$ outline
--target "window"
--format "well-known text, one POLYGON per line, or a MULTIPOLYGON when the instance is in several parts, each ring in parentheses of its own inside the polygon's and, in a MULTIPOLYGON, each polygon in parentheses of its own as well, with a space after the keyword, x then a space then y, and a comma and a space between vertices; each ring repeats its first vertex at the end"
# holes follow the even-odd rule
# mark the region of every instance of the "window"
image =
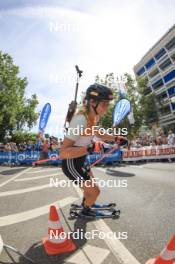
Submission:
POLYGON ((155 89, 155 90, 160 88, 163 84, 163 80, 161 79, 157 81, 153 84, 152 85, 153 89, 155 89))
POLYGON ((160 70, 165 70, 168 66, 172 64, 169 58, 167 59, 161 64, 158 66, 162 69, 160 70))
POLYGON ((165 83, 169 82, 171 79, 175 78, 175 70, 173 70, 170 72, 166 75, 165 75, 163 79, 164 79, 165 83))
POLYGON ((165 46, 168 50, 173 50, 171 49, 175 48, 175 37, 171 39, 165 46))
POLYGON ((168 105, 164 107, 159 110, 162 116, 167 115, 171 113, 170 106, 168 105))
POLYGON ((144 92, 143 92, 145 96, 151 93, 152 91, 150 87, 146 87, 144 90, 144 92))
POLYGON ((170 97, 175 95, 175 86, 172 87, 168 89, 168 93, 170 97))
POLYGON ((147 70, 152 67, 155 63, 155 61, 152 57, 152 59, 148 61, 145 65, 145 66, 147 70))
POLYGON ((156 67, 156 69, 149 73, 149 77, 152 78, 158 74, 159 72, 159 71, 156 67))
POLYGON ((175 54, 174 52, 171 56, 172 59, 175 63, 175 54))
POLYGON ((143 67, 138 71, 135 73, 139 76, 142 75, 145 71, 144 67, 143 67))
POLYGON ((159 104, 160 103, 162 104, 168 102, 168 97, 166 91, 164 91, 164 92, 158 95, 157 96, 156 98, 159 104))
POLYGON ((167 98, 167 94, 165 90, 164 92, 158 95, 157 97, 160 99, 166 99, 167 98))
POLYGON ((155 54, 155 56, 156 60, 160 59, 166 52, 164 48, 162 48, 159 52, 155 54))

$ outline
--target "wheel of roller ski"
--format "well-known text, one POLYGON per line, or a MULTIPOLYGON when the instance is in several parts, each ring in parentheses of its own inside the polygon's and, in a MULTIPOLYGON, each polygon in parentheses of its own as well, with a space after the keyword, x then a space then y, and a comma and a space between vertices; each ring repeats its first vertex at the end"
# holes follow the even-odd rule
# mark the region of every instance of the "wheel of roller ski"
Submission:
POLYGON ((71 211, 70 213, 70 217, 73 218, 77 217, 77 216, 76 212, 71 211))
POLYGON ((72 202, 71 207, 77 207, 77 204, 73 203, 72 202))
POLYGON ((108 206, 111 207, 115 207, 116 205, 116 203, 109 203, 108 206))
POLYGON ((112 212, 112 217, 115 218, 119 218, 120 216, 120 210, 115 210, 117 211, 112 212))

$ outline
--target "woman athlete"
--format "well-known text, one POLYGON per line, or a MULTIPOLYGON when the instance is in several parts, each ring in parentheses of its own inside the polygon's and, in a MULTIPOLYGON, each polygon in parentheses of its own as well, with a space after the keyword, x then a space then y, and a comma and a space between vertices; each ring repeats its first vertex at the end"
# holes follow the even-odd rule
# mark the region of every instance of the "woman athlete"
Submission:
POLYGON ((95 212, 91 208, 97 199, 100 193, 100 190, 97 184, 92 181, 93 174, 89 166, 86 162, 86 157, 88 154, 93 152, 93 144, 92 144, 94 136, 98 137, 103 141, 107 140, 110 141, 116 141, 118 142, 124 140, 124 137, 107 134, 101 135, 97 130, 93 135, 93 126, 96 126, 101 116, 103 116, 107 111, 109 103, 113 98, 112 90, 104 85, 98 84, 93 84, 87 89, 86 94, 85 101, 82 109, 77 112, 73 117, 69 125, 69 128, 64 138, 64 140, 60 150, 60 157, 62 160, 62 169, 65 175, 71 180, 75 181, 83 191, 84 193, 82 214, 90 216, 95 216, 95 212), (77 129, 75 134, 75 128, 77 129))

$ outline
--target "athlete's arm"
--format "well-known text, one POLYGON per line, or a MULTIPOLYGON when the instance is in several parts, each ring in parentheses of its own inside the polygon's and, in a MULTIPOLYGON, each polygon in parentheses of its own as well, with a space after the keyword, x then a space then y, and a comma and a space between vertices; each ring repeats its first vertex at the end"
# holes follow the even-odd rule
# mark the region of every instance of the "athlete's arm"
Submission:
POLYGON ((95 131, 95 136, 99 138, 103 141, 115 141, 116 137, 116 136, 105 133, 103 136, 99 131, 95 131))
POLYGON ((109 134, 107 133, 103 135, 98 131, 97 132, 96 130, 95 135, 103 141, 114 141, 118 143, 119 143, 123 140, 126 140, 126 137, 122 136, 118 136, 109 134))
POLYGON ((76 147, 78 146, 73 146, 75 142, 75 141, 69 139, 65 137, 62 145, 60 149, 60 158, 63 159, 68 159, 80 157, 85 155, 89 152, 87 152, 87 148, 86 146, 76 147))

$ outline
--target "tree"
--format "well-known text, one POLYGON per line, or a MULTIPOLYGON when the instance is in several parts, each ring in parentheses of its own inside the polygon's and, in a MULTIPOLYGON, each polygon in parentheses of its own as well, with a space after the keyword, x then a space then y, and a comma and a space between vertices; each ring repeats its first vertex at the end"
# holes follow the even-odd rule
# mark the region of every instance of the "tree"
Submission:
MULTIPOLYGON (((120 77, 115 78, 113 72, 105 76, 104 80, 97 75, 96 77, 96 81, 106 85, 112 88, 115 95, 115 103, 121 99, 124 98, 128 99, 131 103, 132 109, 134 116, 135 121, 134 125, 130 125, 129 121, 126 117, 118 127, 126 127, 128 132, 128 137, 131 138, 138 135, 141 127, 143 126, 147 126, 150 128, 154 123, 158 121, 158 113, 157 111, 155 95, 152 93, 145 95, 145 91, 147 90, 147 79, 136 79, 127 73, 120 77), (126 92, 125 96, 120 94, 118 82, 122 82, 123 80, 125 83, 126 92)), ((110 105, 107 113, 101 118, 100 124, 105 128, 112 126, 112 113, 114 105, 110 105)))
POLYGON ((152 92, 151 91, 148 95, 147 92, 148 87, 147 82, 149 81, 145 78, 139 78, 137 79, 138 87, 138 92, 140 95, 139 102, 141 107, 141 111, 143 116, 143 124, 151 128, 153 125, 158 123, 159 115, 156 103, 157 101, 157 99, 154 93, 152 92))
POLYGON ((0 140, 3 140, 6 134, 8 133, 12 136, 15 131, 19 129, 23 129, 24 125, 31 129, 35 123, 36 124, 39 114, 35 112, 36 107, 38 104, 37 95, 33 94, 30 99, 25 97, 25 89, 27 85, 27 78, 23 78, 19 77, 19 67, 14 64, 11 56, 6 53, 2 53, 0 50, 0 140))
POLYGON ((103 79, 99 77, 99 75, 98 74, 95 78, 95 82, 100 83, 106 85, 112 89, 113 90, 113 94, 115 99, 115 102, 110 103, 107 113, 100 119, 100 126, 101 126, 106 129, 110 127, 112 127, 112 115, 114 107, 115 104, 119 97, 116 84, 115 85, 114 74, 112 73, 108 73, 110 74, 106 74, 105 78, 103 79))
POLYGON ((36 142, 37 140, 37 135, 36 133, 32 133, 19 130, 17 131, 15 131, 12 136, 11 141, 14 142, 19 143, 17 144, 30 141, 36 142))

